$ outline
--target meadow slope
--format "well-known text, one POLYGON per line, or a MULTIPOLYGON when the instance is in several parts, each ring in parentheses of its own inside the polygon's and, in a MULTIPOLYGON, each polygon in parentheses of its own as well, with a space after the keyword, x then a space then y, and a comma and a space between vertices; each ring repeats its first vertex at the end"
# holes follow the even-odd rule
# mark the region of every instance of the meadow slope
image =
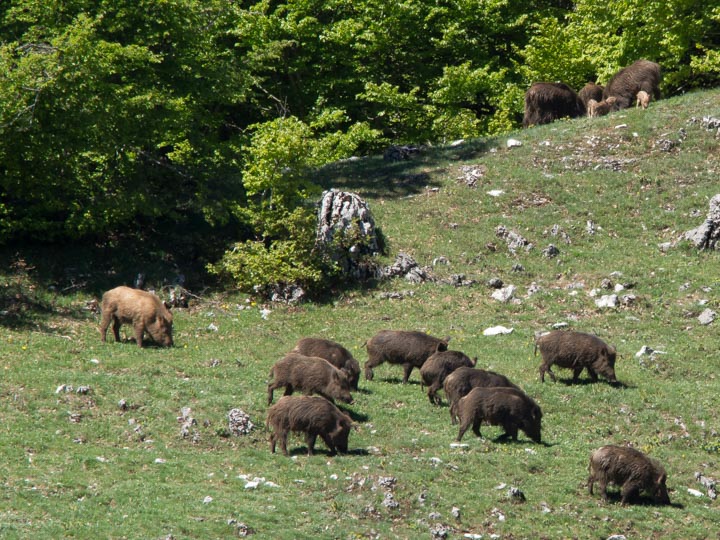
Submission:
MULTIPOLYGON (((324 302, 290 306, 265 304, 256 298, 197 290, 189 308, 175 311, 175 348, 138 348, 131 342, 101 344, 92 303, 110 277, 93 274, 92 253, 70 271, 39 251, 5 250, 1 279, 0 352, 0 440, 1 478, 0 538, 230 538, 250 534, 256 538, 605 538, 615 534, 631 538, 717 538, 718 502, 709 498, 693 474, 720 478, 718 321, 703 326, 697 318, 704 309, 718 310, 719 255, 677 241, 682 233, 703 223, 710 198, 720 191, 720 137, 701 118, 720 117, 720 89, 653 102, 646 111, 632 109, 601 118, 557 122, 500 137, 426 149, 409 160, 390 164, 378 156, 342 162, 320 171, 321 185, 357 192, 367 200, 389 244, 388 265, 400 251, 409 254, 436 279, 419 284, 390 279, 371 287, 349 287, 324 302), (269 367, 303 336, 321 336, 343 343, 363 365, 367 357, 362 344, 380 329, 413 329, 451 338, 451 348, 478 357, 478 366, 506 374, 543 407, 543 443, 495 441, 502 429, 484 426, 482 440, 466 433, 462 446, 452 445, 457 434, 445 406, 432 406, 420 386, 417 370, 403 386, 400 367, 381 365, 372 381, 362 380, 353 405, 345 407, 357 424, 348 454, 330 458, 319 440, 317 456, 307 457, 302 438, 290 437, 291 458, 270 454, 264 425, 269 367), (608 444, 631 444, 659 459, 667 469, 671 506, 656 506, 647 500, 623 508, 615 497, 607 504, 587 492, 588 457, 593 448, 608 444), (538 380, 539 356, 533 356, 533 336, 559 323, 598 335, 618 348, 617 376, 623 385, 569 381, 570 372, 557 369, 558 382, 538 380), (234 407, 249 413, 256 429, 242 438, 228 433, 227 413, 234 407), (500 225, 525 237, 534 247, 511 252, 496 231, 500 225), (514 300, 504 303, 491 298, 490 278, 515 286, 514 300), (615 291, 622 300, 617 308, 598 308, 596 299, 615 291), (509 335, 485 336, 482 330, 498 324, 514 330, 509 335), (473 285, 456 287, 441 281, 462 274, 473 285), (510 486, 524 492, 524 503, 507 496, 510 486), (183 417, 195 419, 184 438, 181 433, 183 417), (635 356, 644 345, 663 353, 635 356), (544 252, 551 243, 560 251, 552 258, 544 252), (84 286, 74 287, 77 272, 82 273, 84 286), (510 136, 523 145, 507 148, 510 136)), ((132 282, 131 274, 116 274, 116 284, 132 282)))

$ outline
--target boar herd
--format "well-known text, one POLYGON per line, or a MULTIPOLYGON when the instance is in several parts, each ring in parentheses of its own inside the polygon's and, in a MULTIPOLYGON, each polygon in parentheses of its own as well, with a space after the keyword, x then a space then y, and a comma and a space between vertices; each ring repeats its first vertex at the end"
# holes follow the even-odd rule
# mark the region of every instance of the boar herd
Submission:
POLYGON ((652 98, 658 100, 661 96, 660 88, 661 74, 660 66, 652 61, 641 59, 619 70, 604 86, 589 82, 578 93, 565 83, 559 82, 536 82, 525 92, 523 127, 546 124, 562 118, 574 118, 584 116, 595 117, 631 107, 633 104, 646 110, 652 98))
MULTIPOLYGON (((542 410, 535 400, 504 375, 476 367, 477 358, 472 359, 463 352, 448 349, 450 338, 437 338, 422 332, 382 330, 365 343, 368 359, 364 367, 366 380, 373 380, 373 369, 384 363, 403 366, 402 382, 407 383, 414 367, 420 370, 421 388, 427 387, 429 403, 436 406, 442 404, 438 392, 442 389, 448 402, 451 423, 460 425, 456 441, 460 442, 469 428, 480 438, 482 423, 502 427, 504 433, 497 438, 517 441, 519 430, 536 443, 541 443, 542 410)), ((336 401, 353 404, 352 391, 358 390, 360 365, 347 348, 331 340, 313 337, 300 339, 292 350, 275 362, 270 371, 267 389, 267 426, 270 430, 270 449, 273 454, 279 441, 282 454, 288 455, 287 441, 290 431, 304 435, 308 454, 313 455, 317 436, 322 439, 332 455, 348 452, 349 432, 356 427, 351 417, 337 406, 336 401), (274 391, 284 387, 284 395, 273 405, 274 391), (304 395, 292 395, 296 390, 304 395)), ((603 498, 607 500, 607 487, 610 482, 621 488, 621 504, 626 504, 644 490, 659 504, 670 504, 666 483, 667 474, 659 462, 632 448, 608 445, 595 450, 590 457, 588 487, 591 495, 597 482, 603 498)), ((535 354, 541 353, 540 380, 544 382, 546 372, 555 382, 554 366, 572 370, 572 381, 576 383, 584 369, 594 383, 600 375, 612 384, 618 383, 615 372, 616 349, 594 335, 570 330, 555 330, 535 337, 535 354)), ((173 346, 173 318, 168 306, 153 293, 122 286, 108 291, 102 296, 100 332, 104 343, 111 321, 115 340, 120 341, 119 331, 122 324, 131 325, 137 346, 142 348, 146 334, 159 346, 173 346)))

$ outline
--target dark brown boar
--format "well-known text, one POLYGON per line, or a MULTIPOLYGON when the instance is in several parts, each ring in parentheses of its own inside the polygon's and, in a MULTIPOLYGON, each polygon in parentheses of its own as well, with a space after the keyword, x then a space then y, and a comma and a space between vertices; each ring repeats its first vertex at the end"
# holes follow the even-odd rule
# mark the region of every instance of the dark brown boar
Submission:
POLYGON ((373 368, 385 362, 392 364, 402 364, 404 372, 402 382, 406 384, 413 368, 420 368, 429 357, 435 353, 447 350, 449 338, 440 339, 419 331, 399 331, 385 330, 379 332, 366 343, 368 354, 368 360, 365 364, 365 375, 367 380, 373 380, 373 368))
POLYGON ((119 330, 122 324, 132 324, 136 342, 138 347, 143 347, 143 336, 146 332, 156 344, 163 346, 173 346, 173 316, 168 307, 153 293, 124 286, 120 286, 103 293, 101 305, 102 316, 100 328, 102 342, 106 341, 107 330, 111 322, 114 336, 116 342, 120 341, 119 330))
POLYGON ((346 453, 348 449, 348 441, 350 429, 353 425, 350 417, 341 411, 333 404, 321 397, 299 396, 283 396, 277 403, 269 408, 267 416, 267 423, 272 429, 270 440, 271 453, 275 453, 277 440, 279 439, 282 453, 287 456, 287 439, 289 431, 305 433, 308 455, 313 455, 317 435, 321 437, 330 451, 331 455, 335 455, 338 451, 346 453))
POLYGON ((585 115, 586 110, 584 104, 580 99, 575 91, 566 84, 562 83, 538 82, 531 85, 525 94, 525 103, 523 123, 524 129, 533 125, 547 124, 564 117, 574 118, 585 115))
POLYGON ((476 364, 477 358, 471 359, 466 355, 459 351, 443 351, 437 352, 430 356, 420 369, 422 385, 428 386, 428 397, 431 403, 439 406, 441 401, 437 393, 442 387, 445 380, 452 372, 461 367, 473 368, 476 364))
POLYGON ((613 483, 621 488, 621 503, 625 505, 643 489, 651 495, 657 504, 670 504, 666 483, 667 475, 662 465, 656 460, 633 448, 612 445, 608 445, 595 450, 590 456, 588 487, 589 493, 593 494, 594 483, 598 482, 603 499, 607 500, 607 483, 613 483))
POLYGON ((616 98, 616 105, 618 109, 624 109, 632 106, 639 92, 643 91, 657 100, 662 96, 660 91, 661 71, 660 66, 654 62, 642 59, 621 69, 608 81, 603 92, 603 100, 612 96, 616 98))
POLYGON ((587 109, 590 100, 594 100, 599 103, 602 99, 604 87, 600 85, 596 84, 592 82, 588 82, 578 93, 578 96, 587 109))
POLYGON ((327 339, 317 338, 301 338, 295 346, 292 352, 296 352, 306 356, 313 356, 323 358, 339 369, 345 371, 348 375, 351 388, 357 391, 359 382, 360 368, 359 363, 347 349, 338 343, 327 339))
POLYGON ((275 363, 270 372, 271 381, 268 385, 268 404, 272 403, 274 390, 281 387, 285 387, 285 396, 290 395, 297 390, 307 395, 316 393, 333 402, 337 399, 346 403, 352 403, 352 398, 350 392, 349 381, 346 374, 322 358, 303 355, 291 352, 275 363))
POLYGON ((573 370, 573 382, 577 382, 582 369, 586 369, 592 380, 597 382, 599 373, 613 383, 617 382, 614 368, 616 359, 616 350, 594 335, 580 332, 565 330, 555 330, 541 336, 535 340, 535 356, 539 348, 543 361, 540 367, 540 378, 543 383, 546 371, 555 382, 556 378, 550 367, 554 365, 573 370))
POLYGON ((505 432, 500 438, 510 438, 516 441, 519 428, 535 443, 541 443, 541 425, 542 413, 539 405, 522 391, 514 388, 506 387, 475 387, 457 403, 460 422, 459 432, 456 440, 460 441, 468 428, 472 426, 473 432, 481 438, 480 425, 484 421, 492 425, 501 425, 505 432))
POLYGON ((457 408, 459 400, 470 392, 473 388, 480 387, 508 387, 520 390, 520 388, 503 375, 490 371, 468 367, 459 367, 446 377, 443 386, 445 394, 450 406, 451 423, 456 425, 458 418, 458 413, 457 408))

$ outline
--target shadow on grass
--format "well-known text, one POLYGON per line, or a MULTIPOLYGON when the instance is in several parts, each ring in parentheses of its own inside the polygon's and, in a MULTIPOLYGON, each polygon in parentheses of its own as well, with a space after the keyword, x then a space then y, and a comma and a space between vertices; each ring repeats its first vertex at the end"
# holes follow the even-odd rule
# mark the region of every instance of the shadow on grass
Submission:
POLYGON ((357 412, 351 409, 348 409, 343 406, 338 405, 339 409, 346 414, 355 422, 366 422, 369 420, 370 416, 366 414, 357 412))
POLYGON ((425 148, 405 160, 392 162, 384 160, 381 155, 340 161, 321 168, 316 178, 317 183, 324 189, 332 188, 356 192, 364 197, 394 199, 414 196, 441 185, 426 169, 433 168, 441 171, 456 161, 464 161, 474 159, 488 152, 496 143, 495 139, 467 141, 456 146, 425 148))
MULTIPOLYGON (((631 498, 627 506, 642 506, 659 507, 668 506, 679 509, 683 509, 685 506, 680 503, 671 503, 668 505, 656 502, 651 496, 643 494, 637 495, 631 498)), ((608 504, 614 504, 621 505, 621 489, 616 489, 608 488, 607 493, 607 500, 608 504)), ((596 490, 595 496, 597 496, 599 490, 596 490)))
POLYGON ((635 388, 634 386, 628 385, 619 381, 615 382, 608 381, 604 379, 593 380, 590 378, 583 378, 576 381, 571 378, 564 378, 558 377, 556 381, 567 386, 582 386, 598 384, 604 384, 610 386, 614 388, 627 389, 635 388))
MULTIPOLYGON (((334 455, 327 449, 323 447, 319 449, 317 445, 313 451, 315 456, 320 455, 324 455, 328 457, 339 458, 341 459, 344 456, 365 456, 370 454, 366 449, 356 448, 358 449, 350 449, 346 452, 340 452, 334 455)), ((308 451, 307 446, 300 446, 288 450, 289 456, 308 456, 308 451)))

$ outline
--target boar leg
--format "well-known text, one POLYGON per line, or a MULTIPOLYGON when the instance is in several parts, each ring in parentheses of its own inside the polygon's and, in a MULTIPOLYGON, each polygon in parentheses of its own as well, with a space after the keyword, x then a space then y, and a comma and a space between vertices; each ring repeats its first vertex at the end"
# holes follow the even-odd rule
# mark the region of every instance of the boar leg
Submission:
POLYGON ((586 369, 590 377, 593 382, 597 382, 598 380, 598 376, 596 372, 592 368, 588 366, 586 369))
POLYGON ((428 393, 428 397, 431 403, 437 406, 441 405, 441 400, 437 393, 439 389, 440 385, 435 382, 429 387, 428 393))
POLYGON ((337 454, 337 448, 336 448, 330 435, 324 433, 320 433, 321 437, 330 451, 330 455, 334 456, 335 455, 337 454))
POLYGON ((268 405, 272 404, 274 390, 278 388, 283 385, 276 383, 278 382, 274 382, 269 384, 267 390, 268 394, 268 405))
POLYGON ((470 420, 462 419, 460 426, 458 435, 456 439, 457 442, 460 442, 463 436, 472 423, 472 420, 470 420))
POLYGON ((309 456, 313 455, 314 451, 315 441, 316 443, 317 434, 311 433, 307 433, 306 436, 306 443, 308 451, 309 456))
POLYGON ((550 368, 550 365, 542 364, 540 367, 540 376, 541 382, 544 382, 545 378, 544 377, 546 372, 549 374, 553 382, 555 382, 556 378, 554 374, 550 368))
POLYGON ((288 432, 286 430, 282 430, 278 435, 280 438, 281 452, 282 450, 283 455, 288 456, 287 443, 288 432))
MULTIPOLYGON (((136 324, 134 327, 134 332, 137 345, 140 348, 142 348, 143 342, 143 338, 144 328, 142 324, 136 324)), ((119 329, 119 324, 118 327, 119 329)))
POLYGON ((593 476, 592 472, 588 479, 588 491, 590 495, 594 495, 593 490, 595 479, 594 474, 593 476))
POLYGON ((410 363, 404 363, 403 366, 404 373, 402 383, 405 384, 408 382, 411 372, 414 366, 410 363))
POLYGON ((104 313, 103 314, 100 326, 101 340, 103 343, 106 342, 106 336, 109 325, 112 317, 108 314, 104 313))
POLYGON ((473 421, 473 425, 472 427, 473 433, 479 438, 483 437, 482 436, 480 430, 480 428, 482 420, 481 418, 477 418, 473 421))
POLYGON ((373 354, 369 354, 369 358, 364 367, 366 380, 372 380, 374 375, 373 369, 379 365, 384 362, 384 357, 373 354))
POLYGON ((116 342, 120 342, 120 335, 119 331, 121 326, 121 322, 117 317, 113 317, 113 334, 116 342))
POLYGON ((275 433, 271 433, 270 438, 270 445, 271 453, 275 454, 276 450, 276 441, 277 443, 276 435, 275 433))
POLYGON ((579 379, 579 377, 581 373, 584 368, 581 366, 582 367, 577 367, 573 368, 573 383, 577 383, 579 379))
POLYGON ((450 410, 451 424, 455 426, 458 422, 458 417, 456 407, 456 403, 451 403, 450 406, 450 410))
POLYGON ((622 486, 621 499, 621 504, 626 505, 635 495, 639 493, 639 486, 633 482, 627 482, 622 486))

